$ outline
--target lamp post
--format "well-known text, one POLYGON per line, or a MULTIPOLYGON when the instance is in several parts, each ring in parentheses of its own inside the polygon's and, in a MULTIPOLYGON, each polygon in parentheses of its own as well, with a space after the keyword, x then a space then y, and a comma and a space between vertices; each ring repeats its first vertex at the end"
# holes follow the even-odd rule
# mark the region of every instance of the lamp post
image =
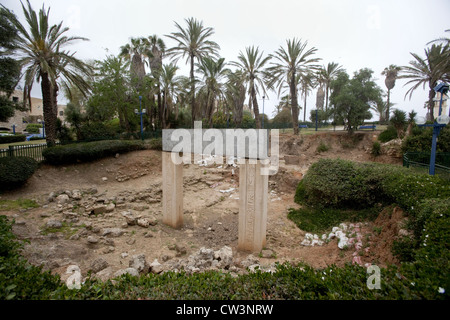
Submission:
POLYGON ((141 140, 144 140, 143 133, 143 114, 146 114, 146 109, 143 109, 142 111, 141 101, 142 103, 142 96, 139 96, 139 100, 140 106, 139 112, 136 108, 134 111, 135 111, 135 114, 139 114, 140 116, 140 126, 141 136, 141 140))
POLYGON ((442 115, 442 107, 443 95, 447 93, 449 89, 449 85, 445 83, 440 83, 433 89, 437 92, 440 92, 441 96, 440 97, 439 112, 438 116, 433 124, 424 124, 424 119, 420 121, 419 126, 424 127, 433 127, 432 146, 430 159, 429 174, 434 176, 435 172, 436 147, 437 142, 437 138, 440 132, 440 130, 448 124, 450 120, 450 117, 446 115, 442 115))
POLYGON ((12 126, 13 132, 14 135, 15 133, 15 129, 16 125, 15 122, 12 126))

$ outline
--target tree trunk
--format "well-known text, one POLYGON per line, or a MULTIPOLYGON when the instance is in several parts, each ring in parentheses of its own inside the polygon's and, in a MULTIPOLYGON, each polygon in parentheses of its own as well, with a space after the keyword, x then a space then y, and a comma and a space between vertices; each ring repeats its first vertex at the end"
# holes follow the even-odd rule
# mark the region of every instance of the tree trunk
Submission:
POLYGON ((41 73, 41 86, 43 101, 43 111, 45 130, 46 141, 48 146, 52 146, 55 145, 56 137, 56 115, 54 111, 53 96, 52 86, 47 73, 41 73))
POLYGON ((195 56, 191 55, 190 67, 190 71, 191 89, 191 105, 192 111, 191 109, 192 119, 192 128, 194 128, 194 122, 196 119, 196 115, 195 96, 195 87, 194 68, 194 57, 195 56))
MULTIPOLYGON (((435 98, 436 94, 436 92, 432 89, 430 89, 429 92, 428 110, 428 113, 427 120, 432 121, 434 121, 434 115, 433 113, 435 104, 433 99, 435 98)), ((430 86, 430 88, 434 88, 436 86, 434 85, 432 86, 430 86)))
POLYGON ((387 100, 386 112, 385 119, 386 123, 388 123, 390 118, 390 90, 388 87, 387 100))
POLYGON ((304 103, 304 117, 303 121, 306 122, 306 108, 307 100, 306 102, 307 98, 307 92, 305 89, 305 93, 304 100, 305 98, 304 103))
POLYGON ((329 91, 329 86, 327 82, 325 90, 326 97, 325 95, 325 111, 329 110, 328 109, 328 105, 329 91))
POLYGON ((294 72, 291 77, 290 82, 290 83, 291 105, 293 122, 293 126, 294 134, 298 134, 299 133, 298 122, 298 116, 299 112, 298 107, 297 93, 295 79, 295 72, 294 72))
POLYGON ((252 100, 253 108, 255 116, 256 129, 260 129, 261 127, 261 123, 259 115, 259 109, 257 101, 256 92, 254 86, 252 86, 251 91, 252 100))
POLYGON ((164 108, 161 95, 161 91, 159 85, 158 86, 157 103, 158 104, 157 109, 158 107, 158 118, 161 129, 165 128, 163 126, 163 114, 164 108))

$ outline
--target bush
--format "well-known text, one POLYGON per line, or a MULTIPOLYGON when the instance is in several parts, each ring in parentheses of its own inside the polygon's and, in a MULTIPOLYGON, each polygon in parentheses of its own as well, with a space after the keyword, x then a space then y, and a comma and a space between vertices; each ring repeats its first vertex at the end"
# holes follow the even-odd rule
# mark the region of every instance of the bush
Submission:
POLYGON ((116 126, 113 124, 109 125, 101 122, 84 122, 80 128, 80 136, 81 140, 86 141, 93 141, 113 139, 119 135, 116 131, 116 126))
POLYGON ((29 133, 35 134, 39 134, 40 130, 39 129, 43 127, 42 124, 30 123, 31 124, 27 124, 25 131, 27 131, 29 133))
POLYGON ((26 136, 24 135, 8 135, 6 136, 0 136, 0 144, 5 144, 18 142, 22 142, 26 140, 26 136))
POLYGON ((320 141, 320 143, 317 148, 316 151, 319 153, 328 151, 330 148, 330 146, 326 144, 322 141, 320 141))
POLYGON ((378 141, 374 141, 372 145, 371 154, 376 157, 377 156, 381 155, 381 145, 378 141))
POLYGON ((55 165, 80 162, 92 161, 109 156, 113 156, 117 153, 123 153, 131 151, 144 149, 144 144, 140 141, 109 140, 102 141, 98 141, 82 143, 78 143, 61 146, 56 146, 45 149, 42 153, 46 161, 51 164, 55 165))
POLYGON ((370 207, 377 203, 396 203, 407 210, 418 204, 424 199, 450 197, 450 182, 435 176, 416 173, 407 168, 390 165, 370 163, 356 163, 344 160, 322 159, 312 165, 302 180, 302 185, 297 188, 298 194, 295 199, 310 205, 318 205, 326 207, 353 208, 370 207))
POLYGON ((390 141, 397 138, 397 131, 395 127, 390 125, 390 126, 387 127, 387 129, 381 132, 378 137, 378 140, 383 143, 390 141))
MULTIPOLYGON (((410 136, 406 137, 402 144, 402 152, 412 151, 417 152, 431 152, 432 137, 433 133, 433 128, 422 128, 415 126, 417 127, 413 127, 412 133, 410 136)), ((441 130, 437 140, 436 148, 437 152, 450 152, 450 126, 448 125, 441 129, 441 130)))
POLYGON ((5 190, 15 188, 20 186, 24 184, 34 173, 38 166, 37 161, 32 158, 26 157, 2 157, 0 160, 0 189, 5 190))
POLYGON ((321 159, 310 167, 307 173, 302 180, 303 185, 300 190, 301 194, 296 198, 303 199, 304 203, 315 206, 335 207, 344 208, 356 208, 369 206, 374 204, 380 200, 379 195, 379 188, 378 177, 371 173, 372 165, 357 164, 349 161, 341 160, 321 159))

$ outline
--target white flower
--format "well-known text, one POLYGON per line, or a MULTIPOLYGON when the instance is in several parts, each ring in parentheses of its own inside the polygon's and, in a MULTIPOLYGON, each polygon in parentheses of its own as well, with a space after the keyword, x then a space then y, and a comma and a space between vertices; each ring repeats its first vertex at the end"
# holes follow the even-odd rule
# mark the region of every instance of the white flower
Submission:
POLYGON ((322 277, 322 281, 323 280, 326 278, 322 277))
POLYGON ((445 293, 445 289, 440 287, 439 286, 438 292, 441 294, 445 293))
POLYGON ((415 282, 411 282, 411 285, 414 286, 415 286, 415 282))

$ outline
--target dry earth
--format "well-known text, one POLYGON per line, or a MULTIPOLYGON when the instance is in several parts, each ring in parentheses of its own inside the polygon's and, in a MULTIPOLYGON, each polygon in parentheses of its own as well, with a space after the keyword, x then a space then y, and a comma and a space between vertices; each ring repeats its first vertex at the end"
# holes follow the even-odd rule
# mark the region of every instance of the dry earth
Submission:
MULTIPOLYGON (((181 257, 187 257, 203 247, 217 250, 227 245, 232 248, 235 265, 247 258, 249 253, 237 251, 238 226, 239 168, 233 166, 213 164, 208 166, 184 165, 184 225, 179 231, 162 224, 161 185, 161 151, 145 150, 120 155, 90 163, 82 163, 58 167, 42 165, 23 188, 1 195, 0 199, 15 199, 24 198, 36 200, 41 207, 25 210, 0 211, 0 213, 16 219, 13 230, 20 238, 31 240, 23 252, 30 262, 59 273, 64 279, 67 266, 74 264, 79 265, 84 276, 93 268, 93 264, 100 256, 103 264, 100 277, 109 278, 118 270, 128 268, 131 257, 143 253, 149 263, 157 259, 160 263, 181 257), (125 210, 147 221, 141 225, 128 225, 123 214, 125 210), (52 230, 58 232, 46 232, 55 220, 64 226, 52 230), (65 192, 71 197, 56 197, 65 192), (115 236, 117 230, 124 234, 115 236)), ((336 239, 322 246, 307 247, 300 245, 306 234, 287 218, 288 209, 299 207, 293 200, 296 186, 311 164, 323 157, 402 164, 400 159, 387 155, 374 158, 369 153, 377 132, 359 133, 351 138, 344 132, 330 132, 307 136, 293 136, 288 134, 280 136, 280 169, 269 181, 267 244, 263 253, 254 253, 261 265, 269 265, 277 261, 304 262, 314 267, 324 267, 331 264, 342 265, 352 261, 354 250, 342 250, 338 248, 336 239), (329 146, 329 151, 319 153, 316 148, 321 142, 329 146)), ((397 208, 389 208, 374 222, 363 225, 362 232, 370 237, 370 242, 365 244, 372 250, 361 257, 363 263, 371 262, 383 265, 396 262, 390 251, 390 246, 400 230, 403 216, 397 208), (374 234, 376 228, 383 231, 374 234)))

